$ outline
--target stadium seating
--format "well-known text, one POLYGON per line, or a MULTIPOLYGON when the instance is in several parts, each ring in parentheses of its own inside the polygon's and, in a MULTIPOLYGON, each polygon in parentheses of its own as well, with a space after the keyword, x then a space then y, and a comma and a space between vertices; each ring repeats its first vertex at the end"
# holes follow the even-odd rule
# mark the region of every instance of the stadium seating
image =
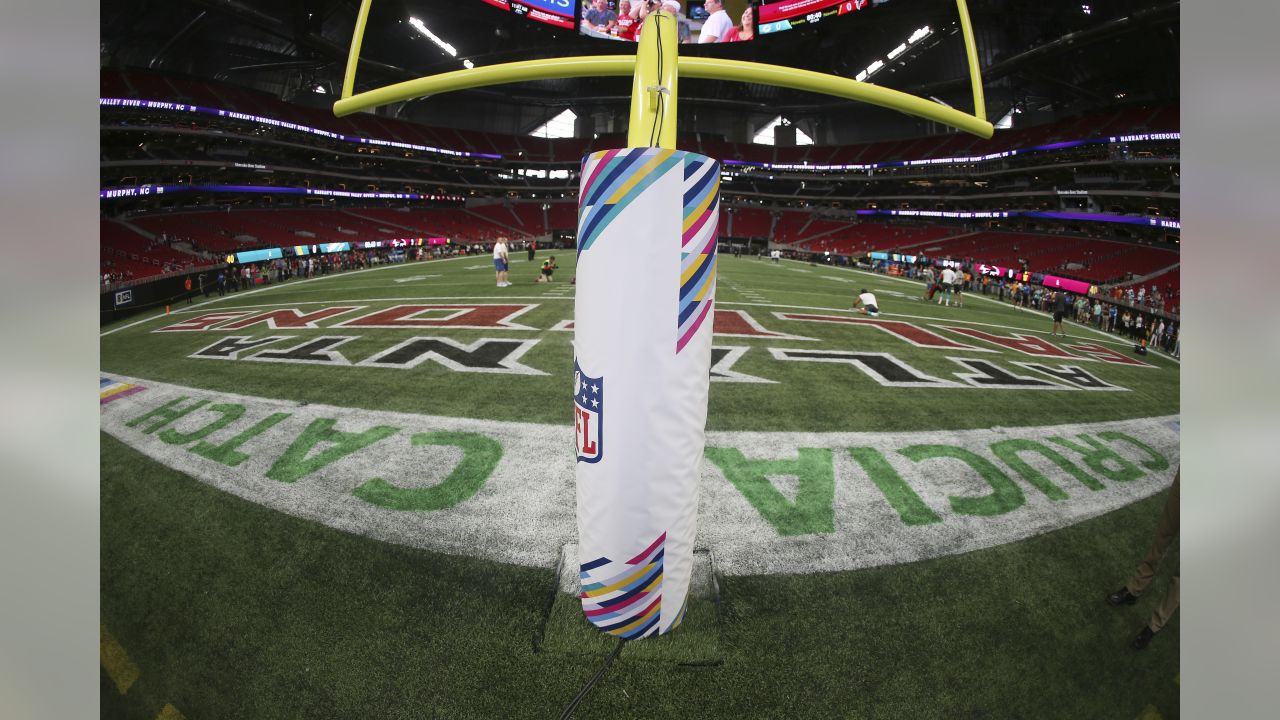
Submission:
POLYGON ((157 243, 122 223, 104 219, 100 223, 100 264, 105 272, 132 274, 134 280, 175 270, 193 267, 200 261, 195 255, 178 251, 157 243))
MULTIPOLYGON (((100 89, 103 97, 125 97, 186 102, 274 118, 346 134, 471 152, 494 153, 536 161, 577 163, 586 152, 626 145, 625 137, 619 134, 604 134, 592 139, 547 139, 501 135, 465 129, 432 128, 402 120, 363 113, 339 119, 326 110, 289 104, 266 94, 227 84, 217 84, 136 70, 103 69, 100 74, 100 89)), ((881 163, 902 160, 976 155, 1030 147, 1051 142, 1093 138, 1133 132, 1165 132, 1178 130, 1179 115, 1177 106, 1133 106, 1040 125, 1007 129, 986 140, 960 133, 840 146, 808 146, 784 148, 746 143, 734 143, 699 134, 681 135, 681 145, 719 159, 734 159, 768 163, 881 163)))

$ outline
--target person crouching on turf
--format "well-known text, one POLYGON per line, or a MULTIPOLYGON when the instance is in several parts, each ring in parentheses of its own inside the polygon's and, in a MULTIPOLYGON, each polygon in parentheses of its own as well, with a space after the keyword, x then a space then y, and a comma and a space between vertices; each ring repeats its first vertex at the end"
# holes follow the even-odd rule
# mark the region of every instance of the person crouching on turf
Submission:
POLYGON ((535 281, 540 283, 544 282, 548 283, 552 281, 554 270, 558 268, 554 256, 549 256, 548 259, 543 261, 541 268, 541 274, 537 277, 535 281))
POLYGON ((851 309, 871 317, 877 317, 880 313, 875 295, 862 288, 851 309))

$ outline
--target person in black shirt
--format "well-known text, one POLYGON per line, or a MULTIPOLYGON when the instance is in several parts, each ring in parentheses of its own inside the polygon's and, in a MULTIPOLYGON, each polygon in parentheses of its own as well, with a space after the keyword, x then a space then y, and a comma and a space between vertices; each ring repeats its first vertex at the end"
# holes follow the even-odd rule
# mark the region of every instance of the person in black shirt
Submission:
POLYGON ((1062 321, 1064 316, 1067 311, 1067 306, 1064 292, 1058 290, 1055 294, 1052 306, 1053 318, 1053 323, 1051 336, 1060 334, 1065 338, 1067 333, 1063 330, 1062 321))

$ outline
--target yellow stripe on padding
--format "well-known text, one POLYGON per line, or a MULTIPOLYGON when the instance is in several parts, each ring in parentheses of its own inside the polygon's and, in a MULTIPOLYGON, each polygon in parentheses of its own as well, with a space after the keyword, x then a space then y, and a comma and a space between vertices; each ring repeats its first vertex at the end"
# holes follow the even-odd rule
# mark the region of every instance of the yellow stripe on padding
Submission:
POLYGON ((117 688, 120 694, 126 694, 129 689, 137 680, 141 672, 128 656, 124 649, 111 634, 104 625, 100 623, 100 654, 101 662, 117 688))
POLYGON ((655 168, 674 154, 675 150, 662 150, 654 155, 651 159, 642 166, 631 173, 631 177, 619 187, 606 203, 616 204, 626 195, 629 190, 642 180, 655 168))
POLYGON ((626 586, 640 578, 656 566, 654 562, 640 567, 636 572, 630 574, 622 580, 610 585, 585 591, 588 597, 593 597, 608 593, 626 586))
POLYGON ((698 206, 694 208, 692 212, 686 215, 682 228, 683 232, 687 232, 697 219, 700 218, 717 196, 719 190, 713 186, 706 194, 698 206))
POLYGON ((714 283, 716 275, 716 267, 713 266, 705 279, 703 284, 694 300, 699 302, 703 300, 707 293, 714 283))
POLYGON ((689 267, 682 272, 680 283, 682 286, 688 282, 708 260, 711 256, 708 254, 699 254, 694 261, 690 263, 689 267))
POLYGON ((615 634, 624 634, 643 625, 650 618, 661 610, 660 604, 657 604, 647 613, 639 617, 632 622, 626 625, 611 631, 615 634))

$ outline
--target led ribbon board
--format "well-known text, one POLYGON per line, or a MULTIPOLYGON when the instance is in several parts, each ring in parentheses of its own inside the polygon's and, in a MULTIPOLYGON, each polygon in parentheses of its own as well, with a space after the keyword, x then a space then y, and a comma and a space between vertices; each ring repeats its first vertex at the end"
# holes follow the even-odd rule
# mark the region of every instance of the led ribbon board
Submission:
MULTIPOLYGON (((635 56, 594 56, 535 60, 461 70, 353 94, 355 70, 371 0, 363 0, 355 29, 342 96, 333 109, 339 116, 402 100, 475 87, 543 79, 595 76, 633 76, 628 148, 591 153, 583 161, 580 186, 572 410, 575 434, 580 595, 585 616, 600 630, 630 640, 672 631, 683 617, 693 565, 699 474, 704 446, 715 286, 719 162, 674 148, 679 76, 770 84, 860 100, 947 124, 987 138, 994 130, 983 114, 980 87, 975 79, 975 116, 908 94, 836 76, 757 63, 678 56, 676 20, 667 10, 651 13, 646 21, 657 26, 642 33, 635 56)), ((973 71, 977 66, 964 0, 958 0, 973 71)))

